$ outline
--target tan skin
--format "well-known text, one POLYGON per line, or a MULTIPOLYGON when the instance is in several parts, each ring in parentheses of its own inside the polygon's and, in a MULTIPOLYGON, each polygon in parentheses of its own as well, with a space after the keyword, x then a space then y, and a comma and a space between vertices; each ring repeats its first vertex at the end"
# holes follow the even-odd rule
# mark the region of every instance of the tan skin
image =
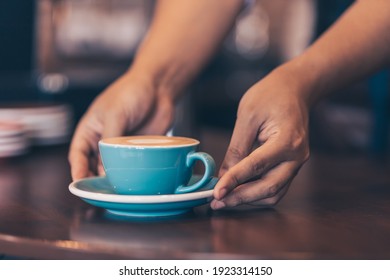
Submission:
POLYGON ((226 0, 221 8, 220 1, 198 0, 185 1, 180 0, 158 1, 151 27, 136 55, 135 60, 130 69, 98 96, 91 105, 77 127, 72 140, 69 155, 72 176, 75 180, 88 176, 92 176, 103 171, 99 162, 97 143, 101 138, 133 134, 163 134, 168 131, 174 118, 174 105, 184 88, 200 70, 217 48, 219 44, 232 25, 242 6, 242 0, 226 0))
MULTIPOLYGON (((308 113, 311 106, 320 98, 388 64, 390 56, 390 0, 363 0, 357 2, 320 38, 300 56, 279 67, 248 90, 240 102, 234 131, 219 174, 220 179, 215 189, 211 208, 217 209, 245 204, 264 206, 274 205, 285 195, 292 180, 309 156, 308 129, 308 113)), ((102 137, 129 134, 163 134, 168 130, 174 118, 173 111, 174 105, 182 90, 200 70, 222 40, 242 6, 242 1, 228 1, 222 6, 216 1, 203 0, 189 1, 174 0, 166 1, 158 1, 158 6, 151 28, 142 45, 130 70, 99 96, 90 107, 78 126, 71 144, 69 158, 74 180, 97 173, 97 141, 102 137)))
POLYGON ((221 178, 214 191, 215 200, 210 205, 215 209, 243 204, 266 206, 275 205, 285 195, 292 180, 301 166, 309 158, 308 127, 308 111, 312 104, 319 98, 356 80, 388 64, 390 59, 390 1, 383 0, 371 1, 367 0, 357 2, 320 38, 300 56, 281 66, 249 89, 240 102, 235 129, 220 174, 221 178), (256 144, 260 146, 252 152, 252 144, 256 144))

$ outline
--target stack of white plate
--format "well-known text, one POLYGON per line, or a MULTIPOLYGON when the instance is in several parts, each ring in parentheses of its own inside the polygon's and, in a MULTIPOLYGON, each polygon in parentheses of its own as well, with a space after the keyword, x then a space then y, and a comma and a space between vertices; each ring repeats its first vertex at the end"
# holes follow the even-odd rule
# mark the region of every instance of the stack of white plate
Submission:
POLYGON ((16 104, 4 106, 0 106, 0 119, 16 120, 20 122, 24 125, 28 139, 31 145, 49 145, 66 143, 70 138, 73 127, 73 115, 70 106, 63 104, 41 103, 34 103, 30 104, 16 104))
POLYGON ((25 133, 25 129, 23 124, 17 121, 5 120, 0 120, 0 158, 10 157, 15 156, 21 155, 27 152, 29 145, 28 140, 25 133))

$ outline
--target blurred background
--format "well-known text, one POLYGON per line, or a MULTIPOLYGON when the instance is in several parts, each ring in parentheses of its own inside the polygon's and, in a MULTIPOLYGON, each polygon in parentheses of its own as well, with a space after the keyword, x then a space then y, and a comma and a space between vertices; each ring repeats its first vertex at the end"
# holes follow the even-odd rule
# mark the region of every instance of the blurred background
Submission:
MULTIPOLYGON (((26 152, 30 146, 56 145, 68 143, 75 125, 93 99, 109 84, 129 67, 136 49, 148 28, 153 11, 154 0, 15 0, 0 2, 0 146, 0 156, 11 156, 26 152)), ((344 0, 255 0, 241 13, 218 53, 187 90, 186 96, 178 106, 177 122, 175 128, 177 134, 199 137, 202 128, 212 131, 224 131, 228 136, 233 128, 238 102, 247 89, 277 66, 299 54, 328 27, 354 1, 344 0)), ((386 69, 345 89, 322 102, 313 110, 311 121, 311 148, 320 151, 342 153, 366 153, 381 157, 388 153, 388 110, 389 76, 386 69)))

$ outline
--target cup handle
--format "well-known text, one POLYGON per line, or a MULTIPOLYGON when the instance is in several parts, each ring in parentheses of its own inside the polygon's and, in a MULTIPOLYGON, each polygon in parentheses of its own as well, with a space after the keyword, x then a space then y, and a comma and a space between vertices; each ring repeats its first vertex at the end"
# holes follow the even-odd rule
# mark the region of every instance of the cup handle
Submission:
POLYGON ((209 154, 202 152, 195 152, 187 155, 187 161, 186 163, 188 167, 190 167, 194 164, 196 160, 201 160, 203 163, 205 167, 205 171, 203 177, 197 182, 189 186, 180 186, 176 189, 175 194, 181 194, 191 192, 196 190, 204 186, 211 181, 212 177, 214 174, 215 168, 215 164, 214 160, 209 154))

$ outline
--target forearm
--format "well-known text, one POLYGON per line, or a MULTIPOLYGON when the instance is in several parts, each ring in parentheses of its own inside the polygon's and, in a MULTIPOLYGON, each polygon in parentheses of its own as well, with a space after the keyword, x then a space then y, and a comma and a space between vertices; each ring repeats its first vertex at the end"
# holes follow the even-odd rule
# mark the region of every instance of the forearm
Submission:
POLYGON ((310 47, 300 56, 285 65, 281 67, 281 71, 286 71, 293 74, 293 76, 303 89, 302 91, 310 104, 322 97, 339 89, 375 71, 388 64, 390 60, 390 1, 386 0, 361 0, 352 5, 339 20, 310 47))
POLYGON ((234 22, 236 16, 242 7, 242 0, 228 0, 224 1, 208 0, 159 0, 157 4, 154 17, 149 31, 138 51, 130 71, 139 73, 151 77, 158 90, 167 94, 172 94, 175 100, 178 94, 193 78, 200 70, 219 45, 223 38, 234 22))

